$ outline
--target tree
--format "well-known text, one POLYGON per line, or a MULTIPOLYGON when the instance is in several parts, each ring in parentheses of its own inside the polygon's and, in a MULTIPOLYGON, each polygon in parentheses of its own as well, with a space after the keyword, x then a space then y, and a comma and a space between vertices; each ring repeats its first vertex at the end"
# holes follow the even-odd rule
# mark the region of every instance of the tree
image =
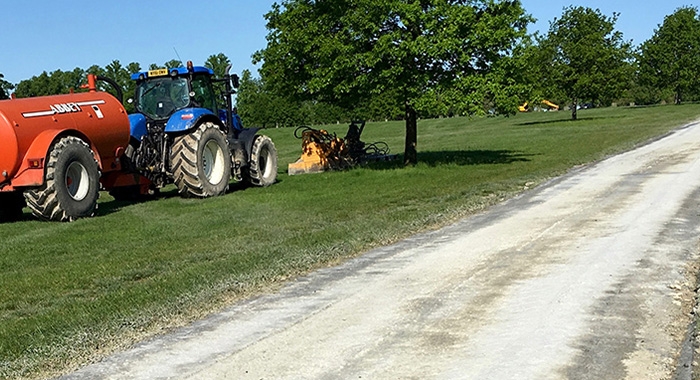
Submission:
POLYGON ((177 67, 182 67, 184 66, 182 62, 182 61, 174 59, 171 60, 166 62, 165 62, 164 66, 168 69, 179 68, 177 67))
POLYGON ((166 62, 162 65, 160 65, 153 63, 149 65, 149 70, 155 70, 163 68, 171 69, 176 68, 182 67, 184 66, 181 60, 173 59, 166 62))
POLYGON ((4 75, 0 73, 0 100, 2 100, 9 99, 10 95, 10 91, 15 88, 14 87, 11 83, 5 80, 4 79, 4 75))
POLYGON ((249 70, 244 70, 241 78, 236 101, 239 116, 246 124, 260 126, 264 128, 270 121, 267 114, 270 112, 269 95, 263 93, 261 80, 253 78, 249 70))
POLYGON ((450 103, 463 113, 486 112, 485 108, 508 109, 501 104, 505 101, 515 104, 506 81, 508 65, 501 63, 511 56, 514 46, 527 34, 525 29, 531 18, 525 14, 519 1, 475 0, 327 0, 323 1, 287 0, 280 5, 276 3, 266 16, 268 32, 268 46, 254 55, 254 62, 262 62, 261 75, 274 91, 292 95, 299 99, 321 101, 350 108, 375 95, 389 92, 395 94, 397 102, 403 105, 406 123, 405 162, 409 164, 417 163, 417 116, 424 104, 436 101, 450 103))
POLYGON ((50 73, 44 72, 27 80, 23 80, 17 85, 15 95, 20 98, 42 96, 61 94, 66 94, 72 89, 76 90, 80 88, 80 85, 85 83, 85 73, 81 68, 77 68, 70 72, 65 72, 58 70, 50 73))
POLYGON ((651 38, 642 44, 639 59, 639 81, 642 86, 658 89, 661 94, 665 90, 673 92, 675 104, 680 104, 687 95, 697 95, 700 91, 700 19, 697 8, 691 7, 678 8, 673 14, 667 16, 651 38))
MULTIPOLYGON (((210 55, 203 66, 212 69, 216 78, 223 78, 227 74, 226 70, 231 61, 224 53, 220 53, 216 55, 210 55)), ((221 82, 217 82, 213 84, 216 93, 220 95, 219 99, 219 103, 226 104, 225 84, 221 82)))
POLYGON ((539 82, 543 84, 545 96, 568 101, 572 106, 572 119, 577 120, 577 109, 580 104, 587 101, 594 103, 609 101, 622 95, 630 81, 632 67, 629 61, 632 55, 630 42, 623 41, 622 33, 614 29, 618 14, 608 17, 604 16, 600 11, 585 7, 569 7, 564 9, 563 16, 550 22, 550 28, 546 36, 538 38, 537 54, 533 64, 538 71, 539 82))
POLYGON ((206 61, 204 66, 213 70, 216 77, 219 78, 223 78, 226 73, 226 69, 231 62, 229 58, 223 53, 220 53, 215 55, 210 55, 206 61))
MULTIPOLYGON (((139 63, 133 62, 129 63, 126 67, 122 66, 119 60, 114 60, 104 68, 97 65, 94 65, 87 69, 86 73, 96 75, 103 76, 113 80, 119 85, 123 93, 124 107, 130 114, 136 110, 133 104, 126 102, 126 100, 134 96, 136 85, 135 81, 131 80, 131 74, 141 72, 141 67, 139 63)), ((99 90, 108 92, 116 96, 116 92, 111 85, 101 82, 97 84, 99 90)), ((85 76, 85 72, 82 76, 84 81, 85 76)))
POLYGON ((246 125, 260 126, 264 128, 281 126, 285 127, 309 123, 308 112, 302 103, 288 97, 279 96, 267 90, 267 86, 261 78, 253 78, 249 70, 244 70, 242 76, 237 96, 237 105, 241 118, 246 125))

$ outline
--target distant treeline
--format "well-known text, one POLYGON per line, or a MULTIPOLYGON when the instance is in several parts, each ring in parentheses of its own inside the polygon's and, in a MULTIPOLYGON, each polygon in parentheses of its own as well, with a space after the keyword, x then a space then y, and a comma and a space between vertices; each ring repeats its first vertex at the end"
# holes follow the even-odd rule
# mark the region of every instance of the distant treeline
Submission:
MULTIPOLYGON (((334 14, 338 35, 331 38, 321 33, 310 36, 304 28, 324 28, 328 18, 321 7, 298 0, 291 0, 268 14, 268 46, 255 54, 254 61, 264 63, 259 77, 243 70, 237 97, 238 112, 247 126, 280 127, 366 120, 404 120, 410 111, 423 118, 473 114, 513 114, 525 100, 536 106, 544 98, 574 112, 582 106, 671 103, 700 100, 700 18, 696 7, 684 7, 667 16, 651 38, 635 48, 614 28, 618 15, 605 16, 598 10, 582 7, 569 7, 550 23, 550 30, 545 34, 526 35, 526 26, 533 21, 520 7, 519 2, 486 3, 472 12, 478 21, 503 30, 470 31, 473 55, 452 59, 464 41, 449 41, 449 34, 426 44, 436 34, 429 23, 410 32, 416 36, 415 51, 398 52, 404 40, 389 41, 409 29, 397 10, 375 31, 365 31, 357 26, 341 24, 353 19, 346 14, 334 14), (417 68, 381 64, 394 53, 402 57, 410 53, 417 68), (507 34, 510 39, 497 46, 491 39, 507 34), (395 72, 408 73, 405 81, 391 77, 395 72), (347 52, 347 56, 336 54, 320 56, 323 51, 347 52), (351 34, 359 30, 367 34, 366 41, 351 34), (298 11, 306 20, 300 24, 298 11), (482 20, 488 12, 492 19, 482 20), (407 83, 416 78, 423 82, 407 83)), ((139 63, 122 64, 116 59, 105 67, 94 66, 66 71, 45 72, 15 84, 5 81, 0 73, 0 99, 7 98, 13 90, 19 98, 66 93, 85 84, 87 73, 102 75, 113 79, 123 88, 126 98, 132 96, 135 83, 129 79, 131 74, 143 70, 139 63)), ((221 77, 230 61, 223 53, 210 56, 204 64, 221 77)), ((427 7, 407 20, 423 17, 429 22, 438 8, 427 7)), ((181 61, 172 60, 161 65, 151 64, 148 69, 183 66, 181 61)), ((467 5, 450 5, 449 12, 464 12, 467 5)), ((362 11, 360 17, 372 17, 380 14, 362 11)), ((453 13, 445 13, 442 17, 447 21, 453 13)), ((469 25, 457 25, 456 31, 469 25)))

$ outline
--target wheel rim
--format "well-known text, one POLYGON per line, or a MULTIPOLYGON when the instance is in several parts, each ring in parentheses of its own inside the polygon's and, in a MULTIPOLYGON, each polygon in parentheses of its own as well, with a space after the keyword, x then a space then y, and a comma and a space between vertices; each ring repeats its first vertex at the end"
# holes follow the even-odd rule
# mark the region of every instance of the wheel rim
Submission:
POLYGON ((220 182, 224 175, 224 154, 223 150, 215 140, 209 140, 205 146, 202 153, 202 157, 203 171, 206 178, 210 183, 216 184, 220 182))
POLYGON ((267 146, 262 147, 260 154, 259 166, 262 171, 262 177, 267 179, 270 175, 272 170, 272 162, 270 150, 267 146))
POLYGON ((89 182, 87 169, 79 162, 75 161, 70 164, 65 173, 65 183, 67 191, 71 198, 77 201, 81 201, 87 197, 90 185, 89 182))

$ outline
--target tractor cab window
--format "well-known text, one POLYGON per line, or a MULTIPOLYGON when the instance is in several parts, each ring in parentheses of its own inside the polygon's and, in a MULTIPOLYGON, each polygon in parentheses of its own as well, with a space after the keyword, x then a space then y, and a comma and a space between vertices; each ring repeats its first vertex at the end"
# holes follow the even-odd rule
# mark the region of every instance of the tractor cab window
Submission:
POLYGON ((167 118, 173 113, 178 110, 186 107, 190 104, 190 100, 188 86, 186 78, 172 77, 162 77, 139 82, 136 93, 136 106, 137 110, 152 119, 163 119, 167 118))
POLYGON ((216 114, 217 112, 216 97, 212 85, 210 76, 205 74, 195 74, 191 82, 191 88, 194 95, 193 100, 197 103, 199 107, 205 108, 210 110, 216 114))

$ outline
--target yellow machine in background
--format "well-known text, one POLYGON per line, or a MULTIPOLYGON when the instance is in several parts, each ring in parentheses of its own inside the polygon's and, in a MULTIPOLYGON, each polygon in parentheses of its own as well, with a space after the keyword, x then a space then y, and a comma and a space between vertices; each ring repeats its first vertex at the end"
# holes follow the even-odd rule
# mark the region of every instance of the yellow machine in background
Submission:
MULTIPOLYGON (((549 107, 548 110, 557 111, 559 110, 559 106, 547 100, 542 100, 541 103, 549 107)), ((519 111, 522 112, 527 112, 531 110, 527 101, 521 106, 519 106, 519 111)))

